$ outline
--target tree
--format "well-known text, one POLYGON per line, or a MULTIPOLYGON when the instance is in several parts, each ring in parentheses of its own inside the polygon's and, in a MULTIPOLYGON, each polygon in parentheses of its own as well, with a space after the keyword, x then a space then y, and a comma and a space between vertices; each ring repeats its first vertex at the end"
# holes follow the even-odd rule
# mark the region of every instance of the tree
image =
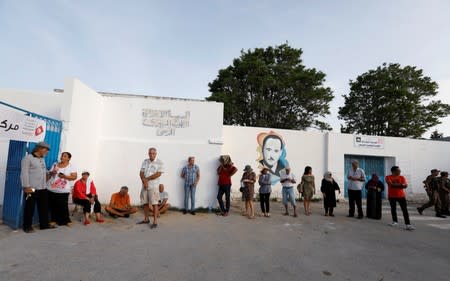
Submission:
POLYGON ((224 102, 224 124, 233 125, 294 129, 304 129, 311 127, 322 129, 330 129, 329 124, 316 119, 329 115, 329 103, 333 98, 331 89, 323 86, 326 74, 313 68, 307 68, 302 64, 301 55, 303 50, 292 48, 287 43, 276 47, 258 48, 245 52, 241 50, 241 57, 233 59, 233 64, 224 69, 219 70, 219 74, 215 80, 208 84, 211 95, 205 99, 209 101, 224 102))
POLYGON ((443 138, 443 133, 440 133, 437 129, 433 131, 430 136, 430 139, 438 139, 443 138))
POLYGON ((437 93, 438 85, 428 77, 423 75, 423 71, 411 66, 402 67, 398 64, 384 64, 375 70, 371 70, 358 76, 355 81, 350 80, 350 93, 345 97, 345 105, 339 108, 339 118, 345 121, 346 126, 341 126, 341 131, 345 133, 357 133, 369 135, 408 137, 418 138, 425 133, 427 129, 440 123, 439 119, 447 116, 450 111, 450 106, 439 101, 431 100, 437 93))

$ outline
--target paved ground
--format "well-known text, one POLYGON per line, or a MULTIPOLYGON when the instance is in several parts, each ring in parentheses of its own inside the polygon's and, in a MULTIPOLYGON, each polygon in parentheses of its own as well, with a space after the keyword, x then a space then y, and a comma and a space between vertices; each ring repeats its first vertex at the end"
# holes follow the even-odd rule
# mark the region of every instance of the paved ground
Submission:
POLYGON ((434 218, 430 210, 420 217, 411 205, 411 219, 417 229, 412 232, 387 226, 390 216, 386 205, 381 221, 365 219, 361 220, 345 218, 346 206, 341 203, 334 218, 322 216, 321 202, 313 205, 313 215, 309 217, 302 215, 298 218, 281 216, 281 204, 272 202, 272 218, 260 217, 252 221, 240 215, 237 202, 230 217, 220 217, 213 214, 183 215, 177 212, 172 212, 162 217, 159 228, 151 231, 147 225, 135 225, 141 218, 141 214, 129 219, 107 219, 107 223, 84 226, 76 219, 72 227, 60 227, 54 230, 37 231, 32 234, 26 234, 21 231, 14 232, 4 225, 0 225, 0 280, 145 280, 378 280, 450 280, 450 219, 434 218))

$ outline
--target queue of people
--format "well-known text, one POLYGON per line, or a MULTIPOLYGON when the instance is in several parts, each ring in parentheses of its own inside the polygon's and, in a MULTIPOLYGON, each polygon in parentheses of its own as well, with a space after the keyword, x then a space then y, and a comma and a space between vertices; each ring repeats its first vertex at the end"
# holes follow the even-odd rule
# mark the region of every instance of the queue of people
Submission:
MULTIPOLYGON (((93 212, 96 223, 103 223, 104 221, 95 185, 91 179, 89 171, 83 171, 78 181, 75 166, 70 162, 72 155, 68 152, 62 152, 60 161, 56 163, 47 171, 44 159, 50 149, 49 145, 44 142, 39 142, 31 153, 22 159, 21 181, 25 198, 23 230, 28 233, 33 232, 32 223, 35 205, 37 205, 40 229, 47 229, 65 225, 70 226, 71 222, 68 207, 68 202, 71 192, 73 203, 83 207, 84 225, 91 224, 90 217, 93 212)), ((158 218, 170 208, 168 196, 159 180, 164 172, 164 164, 157 156, 157 149, 152 147, 148 151, 148 158, 143 161, 139 174, 142 184, 140 198, 144 213, 144 219, 137 224, 149 224, 151 229, 158 227, 158 218)), ((364 217, 362 205, 362 188, 367 191, 366 217, 374 219, 381 219, 382 194, 384 190, 384 185, 375 173, 366 184, 366 177, 357 160, 352 160, 352 166, 347 175, 349 203, 348 217, 354 217, 356 210, 358 220, 364 217)), ((277 175, 282 186, 282 202, 285 211, 284 215, 289 216, 289 205, 291 205, 294 217, 298 217, 294 185, 303 199, 304 212, 307 217, 312 214, 310 203, 316 191, 315 178, 311 167, 307 165, 299 183, 288 164, 277 175)), ((241 180, 241 190, 245 203, 245 214, 250 220, 255 218, 254 200, 255 192, 255 183, 259 184, 259 196, 261 212, 264 217, 270 217, 270 198, 273 182, 270 168, 263 166, 258 177, 250 165, 246 165, 241 180)), ((448 209, 450 188, 448 173, 433 169, 423 184, 430 199, 427 203, 417 209, 421 215, 427 207, 435 206, 436 216, 445 218, 445 214, 450 214, 448 209)), ((392 221, 391 226, 398 225, 396 206, 398 202, 402 211, 407 230, 415 229, 410 223, 404 189, 409 186, 399 167, 393 165, 390 175, 386 176, 385 181, 388 187, 388 198, 391 209, 392 221)), ((222 155, 219 159, 220 164, 217 169, 218 181, 218 191, 217 198, 220 209, 219 215, 228 216, 230 210, 231 178, 237 171, 229 155, 222 155)), ((195 216, 195 199, 196 189, 200 179, 200 168, 195 163, 195 156, 190 156, 180 175, 184 182, 184 205, 183 214, 190 213, 195 216)), ((118 192, 112 194, 110 202, 104 209, 114 219, 120 217, 127 218, 139 210, 131 205, 127 186, 122 186, 118 192)), ((340 193, 340 187, 328 170, 323 177, 320 188, 322 195, 325 216, 334 217, 334 208, 336 208, 336 192, 340 193)))

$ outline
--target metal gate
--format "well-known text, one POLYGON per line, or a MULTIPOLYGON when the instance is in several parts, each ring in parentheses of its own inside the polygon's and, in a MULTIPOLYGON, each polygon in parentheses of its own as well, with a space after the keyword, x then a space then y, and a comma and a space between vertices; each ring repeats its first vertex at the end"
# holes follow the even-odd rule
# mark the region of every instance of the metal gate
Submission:
MULTIPOLYGON (((371 178, 372 174, 376 173, 379 177, 380 181, 384 184, 385 168, 385 161, 384 157, 364 156, 349 155, 345 155, 344 160, 344 173, 345 171, 344 178, 344 196, 348 199, 348 184, 347 175, 348 171, 352 168, 351 165, 351 161, 354 159, 358 160, 360 168, 364 170, 366 177, 366 183, 371 178)), ((364 187, 362 189, 362 198, 366 198, 366 191, 364 187)), ((385 198, 385 193, 383 191, 382 198, 385 198)))
MULTIPOLYGON (((11 140, 9 146, 5 185, 3 211, 3 223, 14 229, 21 228, 23 217, 23 192, 20 179, 21 163, 22 158, 28 153, 32 153, 31 152, 37 143, 33 143, 20 141, 15 141, 11 140)), ((45 159, 45 162, 48 168, 58 159, 59 154, 62 126, 62 122, 51 118, 36 114, 0 101, 1 104, 23 112, 27 115, 46 121, 46 133, 44 141, 50 145, 51 149, 45 159)))

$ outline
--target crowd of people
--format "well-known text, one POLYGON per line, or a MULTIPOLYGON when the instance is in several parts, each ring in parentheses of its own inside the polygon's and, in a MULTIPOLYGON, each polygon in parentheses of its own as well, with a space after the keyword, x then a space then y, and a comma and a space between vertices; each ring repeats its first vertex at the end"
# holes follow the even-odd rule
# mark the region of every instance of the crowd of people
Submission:
MULTIPOLYGON (((72 156, 69 152, 63 152, 59 162, 54 164, 47 170, 44 159, 50 149, 48 143, 40 142, 35 147, 32 153, 25 156, 21 164, 21 181, 25 198, 23 228, 26 233, 33 232, 32 222, 35 206, 37 206, 40 229, 54 228, 58 225, 71 225, 68 205, 70 193, 74 204, 82 206, 84 215, 83 225, 91 224, 90 218, 93 213, 96 223, 103 223, 104 221, 95 185, 91 179, 89 171, 83 171, 79 180, 74 164, 70 163, 72 156)), ((142 184, 140 202, 144 212, 144 219, 137 224, 149 224, 151 229, 158 227, 158 217, 169 209, 168 196, 159 180, 164 171, 164 164, 157 156, 157 148, 149 148, 148 158, 143 161, 139 174, 142 184)), ((349 206, 348 217, 355 217, 355 211, 358 219, 362 219, 364 215, 362 204, 362 193, 363 187, 367 191, 366 218, 381 219, 382 213, 382 196, 384 185, 377 175, 373 174, 367 182, 364 170, 360 168, 358 160, 352 160, 352 166, 347 173, 349 206)), ((292 216, 298 217, 294 187, 296 187, 303 200, 304 214, 309 217, 312 213, 310 203, 316 191, 315 180, 312 167, 306 166, 299 183, 289 165, 285 165, 277 175, 282 186, 282 203, 284 207, 284 215, 289 216, 289 204, 292 209, 292 216)), ((259 184, 259 198, 262 217, 270 217, 270 198, 273 183, 271 169, 263 166, 258 176, 249 164, 243 170, 240 189, 245 205, 244 215, 251 219, 255 218, 254 200, 255 196, 255 183, 259 184)), ((430 175, 423 182, 430 201, 417 209, 421 215, 430 206, 435 206, 436 216, 443 218, 449 214, 450 181, 447 172, 432 169, 430 175)), ((409 220, 405 190, 408 184, 399 167, 393 166, 390 174, 384 178, 388 189, 388 198, 391 209, 392 221, 391 226, 398 226, 397 202, 401 207, 407 231, 414 229, 409 220)), ((220 164, 217 169, 218 183, 217 199, 220 210, 218 214, 225 217, 229 215, 230 208, 232 177, 238 171, 228 155, 223 155, 219 157, 220 164)), ((196 189, 200 179, 200 168, 195 163, 195 157, 190 156, 180 175, 184 182, 184 203, 183 214, 196 214, 195 201, 196 189)), ((104 209, 114 219, 120 217, 127 218, 139 209, 132 206, 127 186, 122 186, 118 192, 112 194, 110 202, 104 209)), ((324 215, 334 217, 334 208, 336 208, 336 192, 341 192, 338 183, 328 170, 321 181, 320 191, 323 199, 324 215)))

